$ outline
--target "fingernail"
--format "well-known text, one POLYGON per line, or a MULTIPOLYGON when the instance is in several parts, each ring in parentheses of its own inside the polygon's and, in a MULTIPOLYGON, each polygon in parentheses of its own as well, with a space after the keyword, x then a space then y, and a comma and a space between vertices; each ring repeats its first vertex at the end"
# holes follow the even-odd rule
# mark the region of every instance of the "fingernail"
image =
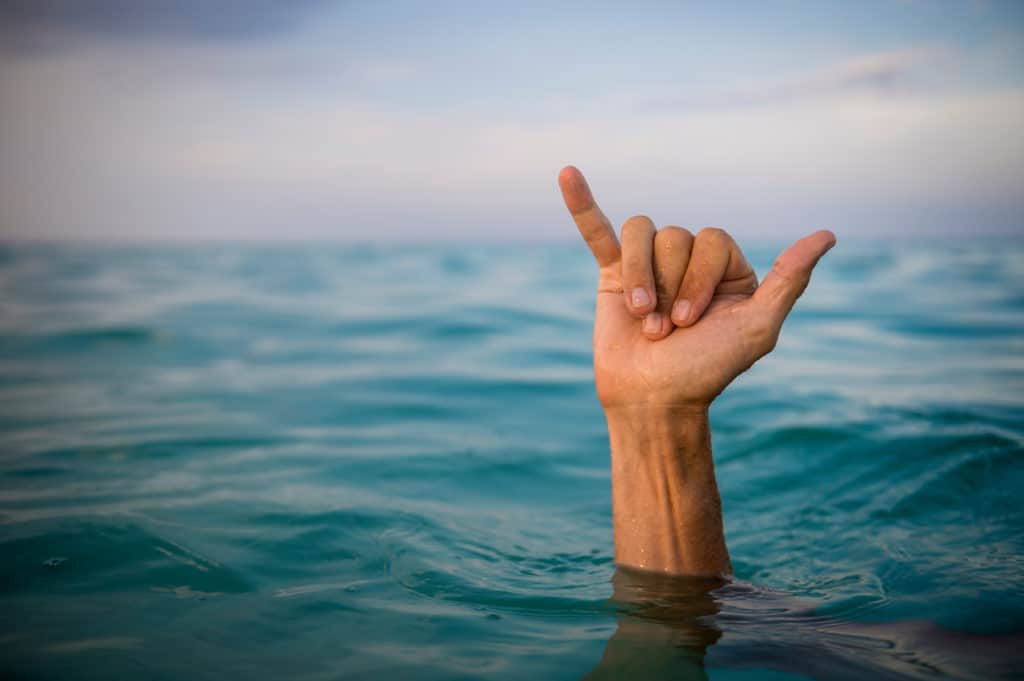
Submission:
POLYGON ((679 300, 674 304, 672 312, 672 319, 677 322, 685 322, 691 307, 690 302, 686 300, 679 300))
POLYGON ((644 333, 652 335, 660 332, 662 325, 662 318, 661 314, 657 312, 653 312, 645 317, 643 323, 643 329, 644 333))
POLYGON ((650 298, 646 290, 642 288, 634 288, 631 294, 631 301, 634 308, 642 308, 648 305, 650 301, 650 298))

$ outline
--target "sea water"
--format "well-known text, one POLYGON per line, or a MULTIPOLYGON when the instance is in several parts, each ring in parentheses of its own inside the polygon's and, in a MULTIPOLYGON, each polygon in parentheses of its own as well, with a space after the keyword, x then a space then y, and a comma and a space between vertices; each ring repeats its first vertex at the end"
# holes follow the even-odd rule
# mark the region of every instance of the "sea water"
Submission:
MULTIPOLYGON (((8 246, 0 249, 0 677, 31 679, 717 679, 1012 678, 1024 668, 1024 248, 1013 240, 983 243, 843 242, 827 256, 785 328, 777 349, 727 389, 712 407, 714 451, 736 581, 662 580, 614 568, 607 432, 593 389, 590 342, 596 268, 582 245, 398 246, 8 246)), ((762 274, 777 249, 763 246, 749 255, 762 274)))

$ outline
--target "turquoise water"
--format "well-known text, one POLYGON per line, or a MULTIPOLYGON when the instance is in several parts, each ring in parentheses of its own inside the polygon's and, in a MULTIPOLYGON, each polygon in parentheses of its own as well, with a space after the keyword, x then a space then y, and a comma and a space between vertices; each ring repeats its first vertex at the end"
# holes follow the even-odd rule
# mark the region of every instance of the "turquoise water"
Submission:
MULTIPOLYGON (((613 567, 606 431, 592 388, 589 342, 595 270, 581 245, 445 247, 5 247, 0 260, 0 676, 23 679, 556 679, 605 678, 767 679, 1012 678, 1024 662, 1024 246, 1012 245, 843 244, 827 256, 773 354, 737 381, 713 406, 714 446, 736 581, 657 580, 613 567)), ((762 273, 775 249, 760 249, 750 255, 762 273)))

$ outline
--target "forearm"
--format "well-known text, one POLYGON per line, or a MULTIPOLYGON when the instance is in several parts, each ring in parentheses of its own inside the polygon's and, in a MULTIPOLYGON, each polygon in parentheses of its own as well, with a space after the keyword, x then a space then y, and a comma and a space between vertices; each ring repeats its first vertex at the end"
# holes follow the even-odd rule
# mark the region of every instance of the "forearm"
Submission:
POLYGON ((617 563, 651 571, 695 575, 726 575, 732 571, 724 538, 720 498, 715 477, 707 411, 639 406, 608 408, 606 412, 611 443, 613 520, 617 563))

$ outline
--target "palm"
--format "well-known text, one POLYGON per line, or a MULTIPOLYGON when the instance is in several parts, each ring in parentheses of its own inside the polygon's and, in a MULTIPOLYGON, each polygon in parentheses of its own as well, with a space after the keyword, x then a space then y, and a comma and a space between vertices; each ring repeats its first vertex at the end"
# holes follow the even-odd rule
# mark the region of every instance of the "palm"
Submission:
POLYGON ((698 322, 689 327, 675 329, 666 339, 653 341, 644 336, 637 321, 626 309, 621 293, 607 291, 598 293, 594 335, 594 362, 598 395, 605 406, 638 403, 705 407, 740 373, 747 369, 763 352, 766 339, 752 332, 759 327, 753 320, 747 296, 734 294, 717 295, 698 322))

